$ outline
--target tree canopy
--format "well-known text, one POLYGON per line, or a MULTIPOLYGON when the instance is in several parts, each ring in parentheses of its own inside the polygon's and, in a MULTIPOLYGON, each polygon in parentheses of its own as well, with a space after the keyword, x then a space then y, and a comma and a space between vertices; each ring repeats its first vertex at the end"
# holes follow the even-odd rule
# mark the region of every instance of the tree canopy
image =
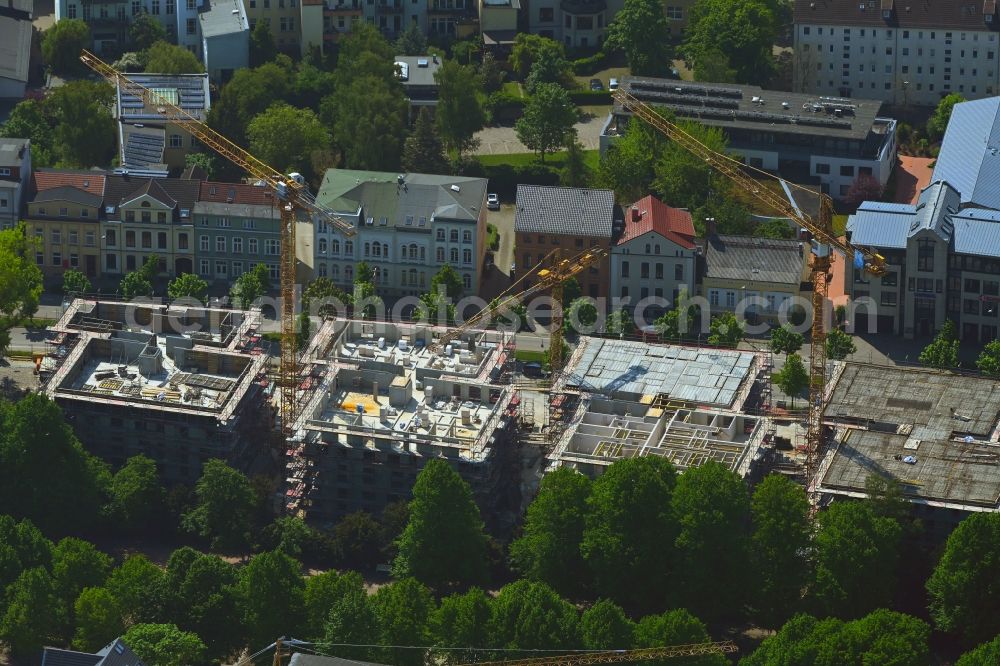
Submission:
POLYGON ((305 584, 297 561, 285 554, 277 551, 255 555, 245 567, 240 570, 238 587, 243 613, 243 623, 251 645, 265 645, 287 632, 287 626, 296 627, 303 621, 305 584))
POLYGON ((851 335, 839 329, 834 328, 826 332, 825 342, 827 357, 832 360, 841 360, 858 351, 851 335))
POLYGON ((627 57, 631 73, 635 76, 662 76, 672 68, 672 52, 670 28, 662 4, 656 0, 625 0, 623 8, 617 12, 609 27, 605 46, 623 51, 627 57))
POLYGON ((786 325, 772 329, 770 333, 770 347, 772 352, 788 355, 799 351, 804 343, 804 338, 802 334, 794 331, 786 325))
POLYGON ((266 19, 262 20, 258 20, 250 35, 249 55, 251 67, 258 67, 266 63, 273 61, 277 57, 278 52, 271 29, 269 20, 266 19))
POLYGON ((578 618, 575 608, 543 583, 523 580, 503 586, 492 605, 488 631, 493 646, 501 648, 538 649, 570 649, 578 644, 578 618))
POLYGON ((186 48, 163 41, 157 41, 144 51, 140 58, 146 63, 144 67, 146 72, 166 74, 185 74, 202 73, 205 69, 196 55, 186 48))
POLYGON ((700 60, 722 52, 735 72, 737 82, 746 84, 767 85, 774 71, 772 49, 777 37, 777 22, 772 8, 766 0, 743 0, 735 5, 729 0, 697 0, 690 10, 682 50, 686 60, 693 63, 697 72, 700 60))
POLYGON ((942 368, 956 368, 959 363, 959 341, 955 324, 950 320, 945 320, 941 329, 932 341, 921 352, 919 356, 920 363, 929 367, 942 368))
POLYGON ((801 357, 797 354, 791 354, 786 357, 783 367, 777 372, 772 374, 772 382, 776 385, 790 398, 794 408, 795 398, 800 396, 809 386, 809 374, 801 357))
POLYGON ((330 146, 330 135, 314 112, 308 109, 298 109, 282 102, 278 102, 253 118, 247 129, 251 152, 266 163, 284 172, 296 171, 302 173, 311 183, 323 175, 313 172, 311 156, 316 151, 328 150, 330 146))
POLYGON ((445 60, 434 76, 439 89, 439 100, 435 110, 435 116, 439 133, 445 146, 460 155, 474 146, 476 142, 474 136, 484 125, 485 117, 479 93, 482 87, 482 81, 472 66, 459 64, 452 60, 445 60))
POLYGON ((195 299, 203 303, 206 302, 208 294, 208 284, 205 280, 194 274, 188 273, 184 273, 171 280, 168 284, 167 292, 169 297, 174 300, 184 298, 195 299))
POLYGON ((444 174, 450 171, 442 140, 432 116, 427 107, 422 107, 417 117, 412 131, 405 141, 402 157, 402 165, 404 170, 408 172, 435 174, 444 174))
POLYGON ((53 90, 44 103, 46 113, 54 126, 53 148, 58 160, 57 166, 76 168, 102 167, 109 165, 116 150, 116 123, 110 112, 113 105, 114 91, 107 83, 84 80, 74 80, 53 90))
POLYGON ((715 316, 711 319, 708 340, 708 344, 722 347, 735 348, 743 338, 744 332, 744 328, 742 324, 733 313, 728 312, 724 312, 715 316))
POLYGON ((92 45, 90 29, 83 20, 63 18, 44 31, 41 40, 42 55, 45 62, 57 74, 63 75, 80 73, 85 67, 80 60, 80 55, 83 49, 88 48, 92 45))
POLYGON ((5 328, 4 318, 15 324, 21 317, 32 316, 37 309, 43 286, 42 273, 33 259, 34 245, 28 239, 23 221, 13 228, 0 230, 0 328, 5 328))
POLYGON ((986 344, 976 360, 976 366, 981 373, 994 377, 1000 377, 1000 340, 993 340, 986 344))
MULTIPOLYGON (((414 578, 404 578, 378 590, 372 599, 372 603, 379 628, 380 643, 384 645, 427 645, 430 637, 428 627, 429 618, 435 607, 434 600, 429 589, 414 578)), ((399 648, 389 648, 381 650, 384 661, 402 666, 422 666, 424 662, 424 655, 421 651, 399 648)))
POLYGON ((539 153, 543 162, 547 153, 564 144, 568 136, 575 132, 574 127, 578 117, 578 113, 566 90, 554 83, 540 83, 526 105, 524 115, 515 123, 515 130, 520 141, 532 151, 539 153))
POLYGON ((158 666, 185 666, 201 662, 204 658, 206 647, 199 637, 192 633, 182 631, 174 624, 137 624, 130 627, 121 638, 144 662, 158 666))
POLYGON ((166 29, 161 21, 149 14, 144 12, 133 17, 129 29, 130 50, 138 52, 145 51, 158 42, 169 43, 166 29))
POLYGON ((242 473, 230 467, 220 460, 210 460, 204 464, 202 475, 196 485, 197 506, 184 516, 183 523, 187 530, 209 540, 213 549, 232 550, 242 549, 249 545, 255 499, 254 493, 249 481, 242 473))
POLYGON ((953 109, 955 105, 966 101, 963 95, 956 93, 951 93, 942 98, 939 102, 932 116, 928 119, 926 129, 931 140, 938 140, 943 137, 950 119, 953 109))

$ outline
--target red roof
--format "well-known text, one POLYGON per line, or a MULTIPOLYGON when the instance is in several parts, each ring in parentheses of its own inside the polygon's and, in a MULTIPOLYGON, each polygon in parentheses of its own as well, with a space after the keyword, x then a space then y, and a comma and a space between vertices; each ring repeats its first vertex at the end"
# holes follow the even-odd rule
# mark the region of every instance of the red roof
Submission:
POLYGON ((651 195, 626 208, 624 230, 616 244, 621 245, 649 232, 655 232, 686 249, 695 249, 694 239, 695 233, 691 214, 687 211, 668 206, 651 195), (638 215, 638 220, 634 219, 638 215))
POLYGON ((274 205, 276 201, 273 193, 268 186, 258 186, 239 183, 231 183, 203 181, 200 185, 199 201, 206 202, 229 203, 249 205, 274 205))
POLYGON ((73 187, 97 196, 103 196, 105 187, 105 175, 101 172, 68 171, 36 170, 33 175, 36 191, 38 192, 59 187, 68 186, 73 187))

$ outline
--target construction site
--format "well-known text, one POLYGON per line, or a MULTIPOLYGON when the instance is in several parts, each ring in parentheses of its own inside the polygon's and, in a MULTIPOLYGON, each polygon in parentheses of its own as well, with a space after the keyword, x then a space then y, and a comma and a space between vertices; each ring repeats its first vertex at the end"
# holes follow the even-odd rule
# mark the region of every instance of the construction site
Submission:
POLYGON ((267 468, 267 434, 274 419, 265 399, 270 390, 266 374, 268 357, 260 343, 260 312, 74 299, 52 330, 48 353, 35 359, 45 393, 59 404, 80 441, 91 452, 117 467, 133 455, 142 454, 154 459, 165 483, 195 483, 205 461, 218 458, 248 473, 267 468))
POLYGON ((286 453, 286 510, 321 524, 332 522, 342 515, 363 509, 376 514, 393 501, 408 500, 415 477, 430 458, 447 460, 470 485, 485 514, 502 505, 510 486, 503 481, 515 447, 517 397, 509 382, 510 346, 498 332, 469 331, 438 351, 430 348, 442 329, 416 324, 327 320, 318 331, 304 357, 299 395, 300 409, 286 453))

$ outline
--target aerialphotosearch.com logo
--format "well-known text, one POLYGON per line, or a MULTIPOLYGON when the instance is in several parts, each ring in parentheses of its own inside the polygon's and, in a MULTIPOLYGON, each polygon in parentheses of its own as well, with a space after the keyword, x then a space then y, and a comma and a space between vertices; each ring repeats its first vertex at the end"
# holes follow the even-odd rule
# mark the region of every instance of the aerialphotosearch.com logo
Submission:
MULTIPOLYGON (((447 327, 460 326, 471 320, 475 329, 496 329, 515 333, 531 321, 548 322, 558 308, 573 330, 582 335, 607 334, 609 317, 623 330, 631 329, 621 320, 628 319, 636 331, 655 334, 675 334, 686 337, 708 332, 713 318, 724 313, 733 313, 746 336, 762 336, 775 327, 783 326, 800 333, 808 332, 813 322, 812 298, 797 295, 785 298, 775 307, 775 301, 758 295, 748 296, 736 301, 732 307, 722 307, 701 296, 688 297, 682 293, 676 304, 678 314, 669 329, 657 322, 666 313, 676 307, 670 299, 653 296, 634 301, 629 297, 580 297, 565 309, 549 295, 540 295, 523 304, 510 299, 490 302, 474 294, 455 301, 448 297, 443 287, 432 297, 403 296, 388 306, 382 298, 357 289, 350 300, 333 297, 302 299, 301 286, 297 286, 293 310, 297 325, 303 311, 313 318, 361 319, 447 327)), ((169 329, 182 335, 219 327, 230 310, 257 309, 276 319, 263 326, 264 330, 279 330, 283 303, 281 297, 263 296, 248 304, 236 302, 227 297, 212 300, 208 306, 195 298, 185 297, 171 301, 165 313, 169 329), (206 317, 192 317, 190 311, 205 310, 206 317)), ((850 301, 840 313, 828 302, 824 311, 825 328, 841 323, 850 333, 876 333, 878 306, 872 298, 865 297, 850 301)), ((142 297, 129 300, 124 315, 126 326, 140 329, 148 325, 149 309, 164 305, 157 299, 142 297)), ((717 324, 718 333, 726 335, 725 324, 717 324)))

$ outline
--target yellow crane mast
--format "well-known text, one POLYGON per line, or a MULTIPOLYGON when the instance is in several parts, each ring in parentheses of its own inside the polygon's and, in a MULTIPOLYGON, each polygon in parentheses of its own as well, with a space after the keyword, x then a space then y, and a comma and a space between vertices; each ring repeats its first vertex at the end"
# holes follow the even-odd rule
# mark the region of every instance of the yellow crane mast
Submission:
POLYGON ((281 429, 286 436, 291 433, 297 410, 298 368, 295 311, 296 255, 295 230, 297 215, 300 211, 309 216, 314 223, 324 222, 346 236, 355 236, 355 229, 331 210, 317 202, 299 174, 282 174, 204 123, 196 117, 152 90, 132 80, 85 49, 80 56, 81 61, 120 90, 140 98, 150 108, 154 108, 164 120, 181 126, 202 143, 248 173, 253 179, 263 182, 275 192, 281 202, 280 211, 280 284, 281 352, 279 376, 281 391, 281 429))
POLYGON ((781 180, 768 172, 750 167, 731 157, 713 150, 706 146, 625 89, 620 89, 612 95, 621 106, 709 165, 732 182, 738 189, 751 195, 760 203, 782 216, 789 218, 813 235, 813 254, 811 268, 813 319, 811 333, 809 369, 809 409, 808 414, 806 482, 811 482, 822 443, 822 409, 826 380, 825 310, 831 266, 831 253, 835 248, 857 267, 879 277, 885 273, 885 259, 868 249, 854 246, 836 237, 832 225, 832 201, 828 195, 821 194, 817 219, 808 215, 787 198, 766 187, 750 174, 777 181, 781 180))
POLYGON ((498 299, 468 319, 463 324, 444 333, 428 349, 433 352, 437 352, 450 342, 494 317, 498 313, 502 314, 531 296, 552 288, 553 305, 550 338, 550 364, 553 377, 562 369, 563 363, 563 310, 561 306, 562 286, 565 281, 600 261, 607 253, 606 248, 590 248, 571 257, 563 259, 556 250, 552 252, 526 274, 522 280, 533 273, 539 280, 522 291, 498 299))

